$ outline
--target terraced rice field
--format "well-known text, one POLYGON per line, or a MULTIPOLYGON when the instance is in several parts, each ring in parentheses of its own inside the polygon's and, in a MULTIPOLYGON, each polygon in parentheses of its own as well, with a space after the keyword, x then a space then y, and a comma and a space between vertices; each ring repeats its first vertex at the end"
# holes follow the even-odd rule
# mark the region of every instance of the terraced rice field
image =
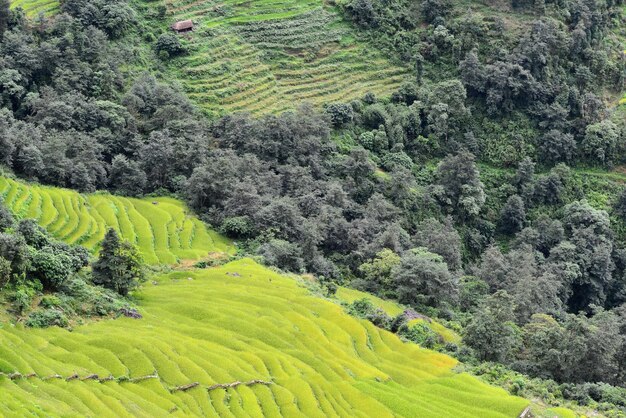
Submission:
MULTIPOLYGON (((165 0, 168 10, 165 21, 153 20, 151 24, 157 29, 164 30, 174 21, 192 19, 196 28, 193 33, 184 35, 189 41, 189 53, 183 57, 170 60, 170 68, 193 100, 211 116, 236 111, 246 111, 254 114, 273 113, 293 108, 304 101, 318 106, 334 102, 348 102, 370 92, 380 96, 387 96, 397 89, 407 77, 407 69, 393 64, 378 51, 365 43, 355 40, 353 29, 332 9, 319 0, 254 0, 243 2, 235 0, 210 1, 206 0, 165 0)), ((141 5, 145 12, 156 8, 160 3, 143 0, 141 5)))
POLYGON ((516 417, 529 402, 508 395, 502 390, 491 387, 468 375, 453 373, 454 359, 401 341, 394 335, 348 315, 337 305, 312 295, 294 280, 269 271, 250 260, 244 259, 216 268, 191 272, 179 271, 157 278, 157 285, 148 285, 142 290, 141 319, 109 320, 75 328, 72 332, 57 328, 39 330, 3 325, 0 332, 0 415, 15 416, 163 416, 346 417, 516 417), (245 382, 229 388, 218 387, 235 382, 245 382))
POLYGON ((32 17, 36 17, 40 14, 45 14, 43 15, 49 16, 56 12, 59 7, 59 0, 10 0, 11 8, 21 7, 25 12, 27 16, 32 17))
POLYGON ((123 238, 137 245, 146 262, 150 264, 174 264, 182 260, 193 260, 205 257, 211 252, 229 252, 234 251, 229 241, 209 229, 198 219, 190 214, 187 208, 179 201, 169 198, 155 198, 137 199, 114 196, 106 193, 85 195, 69 190, 28 184, 5 178, 0 176, 0 194, 6 206, 20 218, 34 218, 55 237, 68 243, 81 245, 95 252, 109 227, 115 228, 123 238))

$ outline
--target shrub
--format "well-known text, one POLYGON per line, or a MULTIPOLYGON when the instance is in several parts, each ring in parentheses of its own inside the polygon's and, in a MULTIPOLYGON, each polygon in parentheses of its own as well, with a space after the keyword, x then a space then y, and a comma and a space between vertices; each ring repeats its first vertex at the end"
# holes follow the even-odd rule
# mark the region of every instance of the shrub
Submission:
POLYGON ((427 348, 433 348, 437 345, 443 343, 442 337, 435 333, 425 322, 419 322, 411 326, 401 326, 397 333, 408 340, 427 348))
POLYGON ((68 320, 64 313, 56 309, 47 309, 34 312, 30 314, 28 319, 25 324, 30 327, 37 328, 44 328, 52 326, 66 327, 70 324, 68 320))
POLYGON ((34 297, 36 293, 36 288, 30 285, 25 285, 23 284, 18 286, 10 297, 12 305, 19 314, 23 314, 27 310, 29 309, 32 303, 34 297))
POLYGON ((221 227, 222 232, 228 236, 239 238, 243 238, 253 236, 255 231, 254 225, 248 216, 238 216, 236 217, 231 217, 227 218, 222 222, 221 227))
POLYGON ((49 289, 56 290, 69 278, 74 271, 73 266, 73 261, 66 253, 55 253, 49 246, 39 251, 37 250, 31 250, 31 259, 32 265, 31 272, 37 276, 42 282, 45 288, 49 289))
POLYGON ((158 54, 161 54, 162 52, 166 52, 168 57, 171 56, 176 56, 181 54, 185 52, 185 49, 177 35, 171 33, 167 33, 159 36, 155 48, 158 54))
POLYGON ((59 307, 62 303, 58 296, 52 295, 45 295, 40 302, 40 305, 45 308, 52 308, 59 307))

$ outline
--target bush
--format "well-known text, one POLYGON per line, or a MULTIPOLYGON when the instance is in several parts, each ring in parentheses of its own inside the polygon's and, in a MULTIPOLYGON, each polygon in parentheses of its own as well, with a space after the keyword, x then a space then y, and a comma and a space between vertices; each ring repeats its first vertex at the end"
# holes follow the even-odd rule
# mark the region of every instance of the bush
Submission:
POLYGON ((64 313, 56 309, 48 309, 44 310, 37 311, 29 315, 29 317, 26 323, 27 326, 35 328, 44 328, 52 326, 66 327, 70 324, 68 320, 64 313))
POLYGON ((29 287, 25 286, 19 286, 11 296, 12 305, 19 314, 24 313, 31 306, 35 293, 33 289, 29 287))
POLYGON ((177 35, 171 33, 167 33, 159 36, 155 47, 156 51, 159 55, 163 52, 166 52, 168 57, 171 57, 179 55, 185 52, 185 49, 177 35))
POLYGON ((235 217, 231 217, 227 218, 222 222, 221 227, 221 231, 226 235, 231 237, 240 238, 244 238, 253 236, 255 231, 254 225, 248 216, 239 216, 235 217))
POLYGON ((326 108, 326 113, 330 116, 331 122, 335 127, 341 127, 352 122, 354 117, 352 108, 349 104, 341 103, 335 103, 333 104, 329 104, 326 108))
POLYGON ((44 307, 45 308, 55 308, 59 307, 62 303, 58 296, 52 295, 45 295, 40 302, 40 306, 44 307))
POLYGON ((348 305, 347 309, 349 314, 361 318, 368 320, 378 327, 385 329, 390 330, 391 326, 393 320, 381 309, 374 306, 368 298, 363 298, 355 301, 348 305))
POLYGON ((398 335, 405 338, 426 348, 432 348, 443 343, 442 337, 435 333, 425 322, 420 322, 411 326, 402 326, 398 331, 398 335))

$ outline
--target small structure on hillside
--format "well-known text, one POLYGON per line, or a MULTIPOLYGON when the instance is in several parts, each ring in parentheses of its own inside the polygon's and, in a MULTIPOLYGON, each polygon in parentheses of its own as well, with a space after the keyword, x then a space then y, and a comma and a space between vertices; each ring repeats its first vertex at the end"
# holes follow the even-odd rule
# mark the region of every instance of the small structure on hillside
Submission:
POLYGON ((194 27, 193 21, 191 20, 185 20, 183 21, 179 21, 173 24, 171 27, 172 30, 179 34, 188 32, 193 31, 194 27))

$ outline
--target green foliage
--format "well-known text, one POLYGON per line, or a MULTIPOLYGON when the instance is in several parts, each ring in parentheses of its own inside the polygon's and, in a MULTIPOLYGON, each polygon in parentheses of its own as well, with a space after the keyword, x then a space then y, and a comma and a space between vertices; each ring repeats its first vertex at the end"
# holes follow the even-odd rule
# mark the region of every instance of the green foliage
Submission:
POLYGON ((466 328, 463 338, 463 342, 475 350, 476 354, 480 360, 504 362, 511 361, 514 357, 521 344, 521 332, 514 322, 514 305, 513 298, 504 291, 499 291, 485 300, 483 308, 476 313, 466 328))
POLYGON ((30 255, 31 261, 31 273, 40 280, 46 289, 59 289, 65 282, 75 271, 72 264, 72 259, 66 253, 56 253, 48 246, 41 250, 32 250, 30 255))
POLYGON ((124 296, 138 286, 140 282, 144 280, 143 262, 137 248, 127 241, 121 241, 117 233, 114 229, 109 229, 102 243, 102 248, 98 259, 93 266, 93 283, 112 290, 124 296))
POLYGON ((416 248, 403 253, 399 264, 393 267, 392 274, 397 295, 400 302, 415 305, 440 306, 454 302, 457 297, 458 288, 454 279, 451 275, 446 264, 441 256, 429 252, 422 248, 416 248))
POLYGON ((598 123, 587 126, 584 138, 581 144, 581 152, 584 158, 592 163, 610 166, 615 159, 618 145, 619 133, 618 128, 614 123, 609 120, 605 120, 598 123))
POLYGON ((65 314, 57 309, 51 308, 48 309, 37 311, 30 314, 26 322, 26 325, 33 328, 45 328, 53 326, 64 327, 68 326, 69 322, 65 314))
POLYGON ((165 58, 174 57, 182 54, 186 51, 180 40, 179 36, 171 33, 167 33, 159 36, 155 45, 155 49, 158 54, 162 54, 165 53, 165 58))
POLYGON ((375 258, 360 265, 359 270, 364 277, 354 284, 359 288, 362 288, 372 293, 389 294, 393 294, 394 287, 392 270, 400 263, 401 258, 392 251, 386 248, 377 254, 375 258))
POLYGON ((20 315, 29 309, 33 301, 36 291, 34 287, 30 285, 26 284, 21 284, 16 287, 16 289, 11 293, 10 297, 13 307, 20 315))
POLYGON ((422 322, 409 326, 407 325, 401 326, 398 331, 398 335, 410 341, 418 344, 423 347, 432 349, 443 342, 440 336, 435 332, 424 322, 422 322))

